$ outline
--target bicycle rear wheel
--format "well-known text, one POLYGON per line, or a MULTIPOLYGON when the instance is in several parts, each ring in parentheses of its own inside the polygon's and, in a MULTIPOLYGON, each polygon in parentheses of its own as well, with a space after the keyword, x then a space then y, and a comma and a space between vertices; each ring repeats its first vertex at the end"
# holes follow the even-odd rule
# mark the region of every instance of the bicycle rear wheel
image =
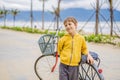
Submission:
POLYGON ((57 63, 55 70, 53 72, 51 71, 53 66, 54 66, 56 59, 54 55, 53 54, 49 54, 47 55, 43 55, 39 57, 36 61, 34 66, 35 72, 39 79, 42 80, 58 80, 59 78, 59 71, 58 67, 59 67, 57 63))
POLYGON ((79 80, 104 80, 102 74, 103 73, 99 73, 98 70, 97 66, 94 64, 92 65, 88 63, 81 63, 79 67, 79 80))

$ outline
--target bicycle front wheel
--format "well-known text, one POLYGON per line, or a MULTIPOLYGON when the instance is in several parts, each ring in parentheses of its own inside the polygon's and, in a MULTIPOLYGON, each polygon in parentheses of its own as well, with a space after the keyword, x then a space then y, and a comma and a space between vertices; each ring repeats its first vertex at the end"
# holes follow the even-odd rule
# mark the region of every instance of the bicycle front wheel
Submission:
MULTIPOLYGON (((58 80, 59 78, 59 68, 58 63, 56 66, 54 71, 53 72, 51 71, 55 63, 56 59, 54 55, 50 54, 48 55, 43 55, 39 57, 36 61, 34 66, 35 72, 39 79, 42 80, 58 80)), ((59 62, 59 61, 58 60, 58 62, 59 62)))

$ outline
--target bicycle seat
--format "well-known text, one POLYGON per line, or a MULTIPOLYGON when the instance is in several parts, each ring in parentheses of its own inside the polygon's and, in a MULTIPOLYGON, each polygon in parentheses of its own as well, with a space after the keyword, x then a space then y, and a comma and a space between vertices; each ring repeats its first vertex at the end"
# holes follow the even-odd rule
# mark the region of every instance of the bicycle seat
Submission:
MULTIPOLYGON (((91 56, 92 56, 94 60, 97 60, 98 58, 98 54, 94 52, 90 51, 89 52, 91 56)), ((86 63, 87 61, 87 56, 86 55, 82 55, 82 60, 81 61, 82 63, 86 63)))

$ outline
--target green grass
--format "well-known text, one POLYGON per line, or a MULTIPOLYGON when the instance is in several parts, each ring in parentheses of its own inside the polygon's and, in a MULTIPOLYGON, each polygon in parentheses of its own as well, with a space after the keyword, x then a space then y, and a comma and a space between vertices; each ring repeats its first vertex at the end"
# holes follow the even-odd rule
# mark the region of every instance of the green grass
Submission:
POLYGON ((2 26, 1 28, 4 29, 8 29, 16 31, 20 31, 24 32, 33 33, 43 34, 47 34, 48 32, 48 30, 41 30, 34 28, 36 29, 33 29, 29 27, 9 27, 5 26, 7 27, 2 26))
POLYGON ((112 37, 109 35, 99 35, 101 34, 97 35, 91 34, 93 35, 89 35, 85 36, 86 41, 90 42, 101 43, 107 43, 115 45, 117 44, 112 41, 116 38, 114 36, 112 37))
MULTIPOLYGON (((44 34, 50 34, 55 35, 56 33, 56 31, 54 31, 42 30, 35 28, 33 29, 29 27, 13 27, 1 26, 2 29, 8 29, 16 31, 19 31, 31 33, 44 34)), ((59 37, 62 37, 65 33, 65 31, 60 31, 58 34, 59 37)))
MULTIPOLYGON (((113 40, 115 39, 114 35, 112 38, 110 35, 99 35, 101 34, 97 35, 92 34, 90 35, 84 35, 84 36, 86 40, 86 41, 90 42, 101 43, 106 43, 114 45, 118 45, 120 48, 120 42, 115 43, 113 40)), ((56 33, 56 31, 42 30, 35 28, 33 29, 29 27, 7 27, 1 26, 0 28, 4 29, 8 29, 16 31, 19 31, 31 33, 44 34, 50 34, 55 35, 56 33)), ((66 33, 63 29, 63 31, 60 31, 58 34, 59 37, 65 36, 63 35, 66 33)))

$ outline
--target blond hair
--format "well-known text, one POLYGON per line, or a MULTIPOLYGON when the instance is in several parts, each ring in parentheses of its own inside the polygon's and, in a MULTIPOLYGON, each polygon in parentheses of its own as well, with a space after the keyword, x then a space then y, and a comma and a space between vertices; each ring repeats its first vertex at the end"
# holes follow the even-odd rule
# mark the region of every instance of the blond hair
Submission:
POLYGON ((64 21, 64 25, 68 22, 73 22, 76 26, 78 22, 77 21, 74 17, 67 17, 64 21))

